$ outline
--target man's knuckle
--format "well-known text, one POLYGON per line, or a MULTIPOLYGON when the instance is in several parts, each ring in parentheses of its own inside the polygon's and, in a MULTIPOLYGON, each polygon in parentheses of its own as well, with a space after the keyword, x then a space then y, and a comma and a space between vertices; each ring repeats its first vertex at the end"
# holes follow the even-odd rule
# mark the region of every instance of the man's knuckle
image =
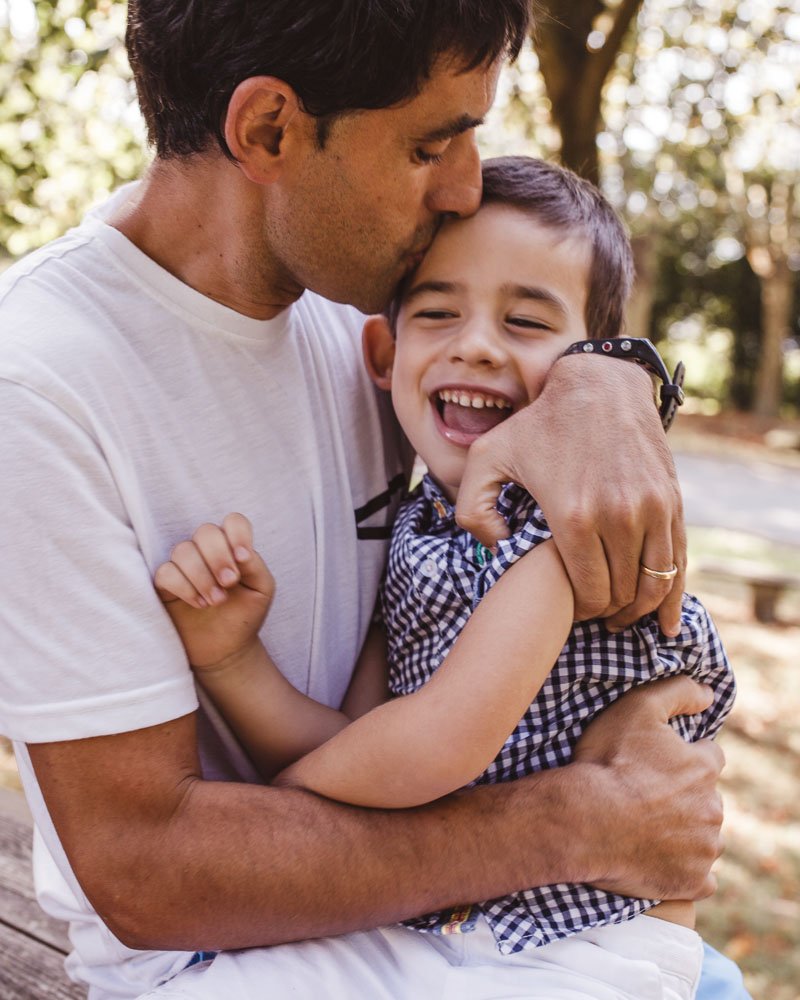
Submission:
POLYGON ((615 506, 611 514, 614 522, 617 529, 627 534, 632 534, 640 523, 642 519, 641 514, 643 509, 628 499, 620 499, 615 506))
POLYGON ((596 526, 594 515, 589 508, 579 503, 573 503, 565 506, 561 515, 566 537, 572 541, 573 545, 577 544, 579 540, 588 536, 593 533, 596 526))
POLYGON ((614 612, 607 599, 603 597, 596 597, 582 600, 578 609, 581 619, 585 619, 598 618, 602 616, 608 611, 614 612))
POLYGON ((471 534, 475 534, 480 527, 481 523, 481 519, 473 509, 466 509, 462 510, 456 509, 456 520, 459 526, 471 534))

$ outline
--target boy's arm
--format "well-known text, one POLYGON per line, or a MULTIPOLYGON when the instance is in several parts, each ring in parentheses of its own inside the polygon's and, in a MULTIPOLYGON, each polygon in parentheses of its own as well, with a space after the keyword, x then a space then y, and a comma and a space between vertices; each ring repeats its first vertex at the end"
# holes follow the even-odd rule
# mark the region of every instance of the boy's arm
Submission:
POLYGON ((389 692, 388 683, 388 668, 385 630, 382 624, 373 623, 369 630, 342 705, 342 713, 350 720, 354 720, 370 711, 387 700, 389 692))
POLYGON ((269 781, 282 769, 328 741, 357 718, 387 699, 385 643, 382 629, 373 627, 368 636, 356 667, 341 711, 329 707, 298 691, 282 674, 261 642, 256 642, 230 662, 196 672, 197 677, 265 780, 269 781))
POLYGON ((349 723, 350 719, 341 712, 324 705, 297 690, 281 673, 260 641, 256 642, 234 660, 209 669, 195 671, 196 676, 264 779, 268 782, 282 769, 328 740, 349 723))
POLYGON ((277 783, 303 786, 321 795, 358 805, 383 808, 406 808, 432 801, 465 785, 478 776, 495 757, 537 693, 563 647, 573 620, 572 590, 555 546, 548 540, 514 564, 489 591, 477 607, 442 664, 428 683, 412 694, 389 701, 365 715, 279 775, 277 783))
MULTIPOLYGON (((276 584, 266 564, 253 547, 252 525, 244 515, 231 512, 220 525, 206 524, 172 549, 170 561, 157 567, 154 583, 180 637, 196 677, 211 698, 265 780, 331 738, 351 721, 348 715, 320 703, 297 690, 280 671, 257 636, 271 605, 276 584)), ((363 713, 387 698, 385 656, 381 639, 370 633, 358 663, 347 695, 348 708, 363 713)))

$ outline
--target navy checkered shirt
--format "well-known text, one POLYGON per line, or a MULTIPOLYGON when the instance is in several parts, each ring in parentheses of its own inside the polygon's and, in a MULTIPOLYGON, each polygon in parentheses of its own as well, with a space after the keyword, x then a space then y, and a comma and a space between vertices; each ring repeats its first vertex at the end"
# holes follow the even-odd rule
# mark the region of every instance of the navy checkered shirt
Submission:
MULTIPOLYGON (((699 715, 675 718, 672 724, 687 741, 713 736, 731 707, 735 692, 734 680, 714 625, 696 598, 684 594, 680 635, 673 638, 662 635, 654 614, 617 634, 610 634, 599 620, 575 624, 561 654, 532 704, 493 762, 474 784, 502 782, 568 763, 580 735, 594 716, 634 686, 662 677, 684 673, 712 686, 716 696, 711 707, 699 715)), ((400 509, 394 527, 381 605, 388 635, 391 691, 396 695, 408 694, 425 684, 440 665, 481 598, 511 564, 551 535, 540 508, 525 490, 511 483, 503 488, 496 507, 510 525, 511 537, 499 543, 495 556, 455 523, 453 508, 428 475, 400 509)), ((601 924, 622 922, 644 912, 658 901, 628 898, 583 884, 557 884, 528 890, 479 904, 502 953, 511 954, 527 946, 541 945, 601 924)), ((441 933, 453 925, 453 910, 407 921, 416 929, 441 933)))

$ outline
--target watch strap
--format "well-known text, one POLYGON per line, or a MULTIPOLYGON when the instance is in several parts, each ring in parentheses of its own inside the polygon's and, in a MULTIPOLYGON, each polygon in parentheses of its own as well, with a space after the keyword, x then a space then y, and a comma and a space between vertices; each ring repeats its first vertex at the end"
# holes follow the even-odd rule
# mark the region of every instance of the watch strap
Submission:
POLYGON ((661 384, 659 391, 659 415, 665 431, 671 426, 679 406, 683 404, 685 397, 682 387, 685 375, 685 367, 682 362, 678 363, 672 376, 660 354, 650 340, 645 338, 610 338, 602 340, 586 340, 573 343, 564 352, 564 356, 575 354, 595 354, 631 361, 645 368, 651 375, 660 380, 661 384))

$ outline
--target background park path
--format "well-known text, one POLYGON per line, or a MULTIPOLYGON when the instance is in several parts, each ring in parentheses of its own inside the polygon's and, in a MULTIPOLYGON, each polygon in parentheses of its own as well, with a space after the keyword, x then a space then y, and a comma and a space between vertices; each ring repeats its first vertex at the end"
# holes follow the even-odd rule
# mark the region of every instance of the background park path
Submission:
POLYGON ((673 453, 683 493, 687 525, 722 528, 755 534, 778 543, 788 543, 800 549, 800 465, 778 463, 752 454, 717 454, 710 451, 682 450, 679 445, 673 453))

